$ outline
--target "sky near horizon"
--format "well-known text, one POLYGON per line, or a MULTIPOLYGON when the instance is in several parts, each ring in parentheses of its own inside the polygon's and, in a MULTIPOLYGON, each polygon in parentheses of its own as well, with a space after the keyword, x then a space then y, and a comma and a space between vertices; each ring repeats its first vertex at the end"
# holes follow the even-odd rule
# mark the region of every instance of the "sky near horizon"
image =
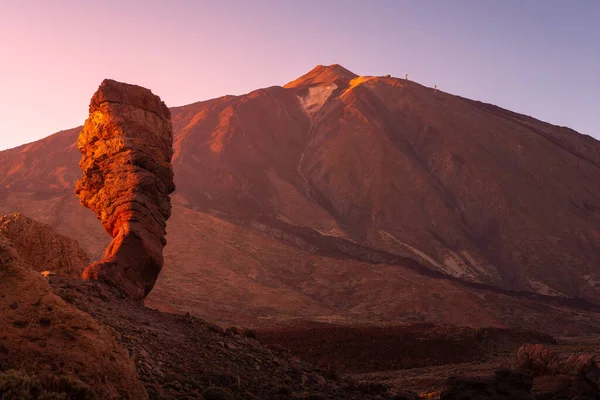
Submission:
POLYGON ((600 0, 504 0, 500 1, 454 0, 287 1, 283 0, 209 1, 106 0, 99 2, 72 0, 0 0, 0 150, 37 140, 56 132, 84 124, 90 98, 105 77, 149 87, 170 106, 179 106, 228 94, 243 94, 258 88, 284 84, 307 72, 316 65, 338 63, 359 75, 382 75, 403 76, 427 86, 437 85, 443 91, 491 103, 593 136, 600 140, 600 0))

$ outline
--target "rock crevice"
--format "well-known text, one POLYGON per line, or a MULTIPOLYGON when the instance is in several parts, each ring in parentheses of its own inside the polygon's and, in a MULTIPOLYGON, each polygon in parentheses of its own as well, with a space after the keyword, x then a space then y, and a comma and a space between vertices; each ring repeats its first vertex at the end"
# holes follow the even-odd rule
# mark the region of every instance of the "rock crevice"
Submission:
POLYGON ((82 204, 94 211, 105 229, 113 238, 102 259, 85 269, 83 279, 103 280, 120 288, 124 293, 133 298, 142 299, 151 291, 163 266, 163 250, 166 244, 166 222, 171 214, 170 194, 175 190, 171 161, 173 154, 173 134, 170 111, 162 101, 148 89, 111 80, 104 80, 90 102, 89 116, 79 136, 78 147, 82 155, 80 165, 83 175, 76 185, 76 192, 82 204))

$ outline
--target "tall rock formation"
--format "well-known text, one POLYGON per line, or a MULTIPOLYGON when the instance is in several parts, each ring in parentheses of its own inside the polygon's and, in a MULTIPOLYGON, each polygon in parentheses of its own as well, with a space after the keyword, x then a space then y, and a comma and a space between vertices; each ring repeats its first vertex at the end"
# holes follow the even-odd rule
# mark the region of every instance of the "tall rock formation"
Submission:
POLYGON ((84 272, 84 279, 103 280, 115 285, 132 298, 143 299, 152 289, 164 263, 163 250, 166 244, 166 222, 171 214, 170 194, 175 188, 171 163, 173 152, 173 135, 170 111, 163 102, 148 89, 111 80, 104 80, 91 100, 89 116, 79 136, 78 147, 82 155, 80 166, 84 174, 76 186, 76 192, 82 204, 95 212, 105 229, 113 238, 105 253, 104 258, 88 267, 84 272))

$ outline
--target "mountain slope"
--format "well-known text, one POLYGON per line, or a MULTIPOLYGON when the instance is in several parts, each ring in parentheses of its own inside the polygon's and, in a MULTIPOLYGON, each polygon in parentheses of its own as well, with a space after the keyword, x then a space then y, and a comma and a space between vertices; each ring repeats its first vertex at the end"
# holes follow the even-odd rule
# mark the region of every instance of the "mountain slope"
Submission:
POLYGON ((392 78, 357 77, 338 66, 319 67, 283 88, 275 87, 256 91, 246 96, 226 98, 175 109, 180 147, 175 163, 180 193, 193 206, 244 216, 266 215, 295 225, 310 226, 324 233, 347 237, 363 244, 414 257, 448 274, 513 289, 597 299, 600 222, 600 145, 594 139, 489 105, 438 92, 409 81, 392 78))
MULTIPOLYGON (((441 319, 449 323, 522 324, 506 316, 506 308, 490 309, 488 298, 503 304, 525 304, 507 294, 476 293, 459 281, 479 282, 497 288, 600 301, 600 144, 590 137, 499 108, 430 89, 413 82, 389 77, 361 77, 335 65, 320 66, 285 86, 261 89, 242 96, 228 96, 172 109, 175 137, 174 169, 177 188, 173 218, 170 222, 165 269, 150 300, 165 307, 198 310, 228 322, 258 318, 390 321, 441 319), (320 255, 298 230, 301 226, 321 235, 320 255), (410 260, 425 269, 460 279, 449 280, 409 269, 410 260), (399 264, 368 259, 378 252, 399 257, 399 264), (369 250, 358 260, 353 245, 369 250), (472 313, 453 312, 467 307, 472 313), (346 261, 339 261, 340 250, 346 261)), ((20 212, 56 227, 62 233, 77 238, 94 259, 108 241, 91 214, 78 205, 72 190, 79 173, 76 140, 78 128, 0 154, 0 212, 20 212)))

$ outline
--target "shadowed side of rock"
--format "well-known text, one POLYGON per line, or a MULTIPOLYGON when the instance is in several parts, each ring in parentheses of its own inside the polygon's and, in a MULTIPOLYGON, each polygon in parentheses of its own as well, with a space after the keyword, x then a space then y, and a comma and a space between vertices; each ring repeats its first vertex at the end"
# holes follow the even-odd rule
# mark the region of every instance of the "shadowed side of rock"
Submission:
POLYGON ((170 112, 164 103, 148 89, 111 80, 104 80, 92 98, 90 105, 90 114, 79 136, 78 147, 82 155, 80 166, 84 175, 76 184, 76 192, 82 204, 96 213, 104 228, 113 238, 105 253, 104 258, 88 267, 84 272, 84 279, 103 280, 118 287, 131 298, 143 299, 152 289, 164 263, 163 250, 166 244, 166 222, 171 214, 170 194, 175 190, 171 161, 173 154, 173 135, 170 112))

